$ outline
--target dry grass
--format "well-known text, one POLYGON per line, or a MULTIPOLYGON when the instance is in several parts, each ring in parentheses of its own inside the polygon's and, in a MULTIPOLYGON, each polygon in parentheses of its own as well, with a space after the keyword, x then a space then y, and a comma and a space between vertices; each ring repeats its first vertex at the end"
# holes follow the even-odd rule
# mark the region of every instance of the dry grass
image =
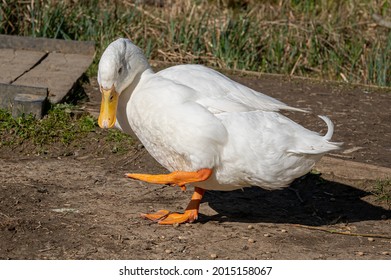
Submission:
MULTIPOLYGON (((191 1, 168 0, 142 1, 119 0, 115 1, 15 1, 1 0, 0 33, 38 36, 80 40, 96 40, 98 47, 98 57, 109 42, 118 37, 128 37, 145 50, 149 58, 177 63, 200 63, 223 68, 238 69, 314 77, 384 86, 391 86, 391 31, 386 24, 391 18, 391 3, 385 0, 363 1, 317 1, 313 0, 293 1, 272 0, 266 1, 245 0, 209 1, 205 0, 191 1)), ((94 74, 94 67, 90 74, 94 74)))

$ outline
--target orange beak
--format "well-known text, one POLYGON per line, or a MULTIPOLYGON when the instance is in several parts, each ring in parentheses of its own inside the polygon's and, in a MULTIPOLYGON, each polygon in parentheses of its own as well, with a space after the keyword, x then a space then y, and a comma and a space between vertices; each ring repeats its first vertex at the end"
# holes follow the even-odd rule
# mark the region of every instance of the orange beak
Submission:
POLYGON ((108 90, 101 88, 102 96, 102 98, 99 118, 98 119, 98 123, 101 128, 112 128, 114 125, 116 121, 116 115, 119 95, 116 91, 114 85, 113 85, 111 89, 108 90))

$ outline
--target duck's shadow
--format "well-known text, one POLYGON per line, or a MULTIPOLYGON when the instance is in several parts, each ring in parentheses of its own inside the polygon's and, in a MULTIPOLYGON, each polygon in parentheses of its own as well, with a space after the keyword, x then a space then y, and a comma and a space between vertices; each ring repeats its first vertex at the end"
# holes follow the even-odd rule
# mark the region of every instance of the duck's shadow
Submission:
POLYGON ((221 222, 228 221, 257 223, 261 222, 274 223, 287 223, 317 226, 322 225, 328 225, 343 222, 349 223, 361 221, 387 219, 391 217, 391 211, 371 204, 363 200, 363 198, 372 194, 354 187, 332 181, 328 181, 321 178, 317 175, 309 174, 304 177, 295 181, 289 188, 273 191, 269 191, 256 187, 248 188, 230 192, 206 192, 203 201, 208 203, 211 208, 218 214, 210 216, 200 214, 199 221, 201 223, 213 220, 221 222))

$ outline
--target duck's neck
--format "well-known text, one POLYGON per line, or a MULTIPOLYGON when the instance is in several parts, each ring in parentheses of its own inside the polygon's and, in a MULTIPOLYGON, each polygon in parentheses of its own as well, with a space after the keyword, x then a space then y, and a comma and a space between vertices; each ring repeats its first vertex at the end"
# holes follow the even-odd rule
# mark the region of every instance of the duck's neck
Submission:
POLYGON ((135 135, 130 126, 128 118, 126 113, 128 104, 130 102, 131 96, 141 80, 149 77, 149 76, 154 74, 153 70, 151 68, 147 68, 144 72, 137 74, 131 84, 120 94, 117 109, 117 120, 118 128, 124 132, 133 136, 135 136, 135 135), (121 115, 120 112, 125 112, 121 115))

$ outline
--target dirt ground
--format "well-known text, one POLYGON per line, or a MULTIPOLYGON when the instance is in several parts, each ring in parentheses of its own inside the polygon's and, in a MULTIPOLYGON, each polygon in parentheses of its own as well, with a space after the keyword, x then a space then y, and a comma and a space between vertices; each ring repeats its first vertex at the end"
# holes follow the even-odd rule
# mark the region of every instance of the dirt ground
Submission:
MULTIPOLYGON (((186 207, 192 193, 191 186, 185 193, 174 187, 153 185, 132 181, 124 177, 124 173, 139 171, 151 173, 166 172, 147 153, 138 142, 124 154, 110 152, 99 133, 92 133, 89 138, 73 145, 66 153, 53 147, 47 154, 35 155, 23 147, 11 151, 5 148, 0 149, 0 259, 248 259, 391 259, 391 211, 385 201, 379 201, 372 193, 375 181, 344 179, 328 174, 309 174, 297 180, 287 189, 272 192, 253 187, 231 192, 207 191, 201 206, 199 219, 196 223, 177 226, 161 226, 140 218, 139 214, 164 209, 180 211, 186 207)), ((262 75, 258 77, 236 76, 237 80, 294 106, 311 109, 316 114, 329 116, 335 123, 336 127, 334 140, 345 142, 344 150, 331 156, 391 168, 391 116, 390 112, 391 94, 389 90, 289 78, 278 76, 262 75)), ((96 81, 92 80, 85 88, 90 100, 84 104, 86 110, 94 114, 98 111, 99 98, 96 81)), ((294 114, 293 118, 308 127, 324 134, 326 126, 314 115, 294 114)))

